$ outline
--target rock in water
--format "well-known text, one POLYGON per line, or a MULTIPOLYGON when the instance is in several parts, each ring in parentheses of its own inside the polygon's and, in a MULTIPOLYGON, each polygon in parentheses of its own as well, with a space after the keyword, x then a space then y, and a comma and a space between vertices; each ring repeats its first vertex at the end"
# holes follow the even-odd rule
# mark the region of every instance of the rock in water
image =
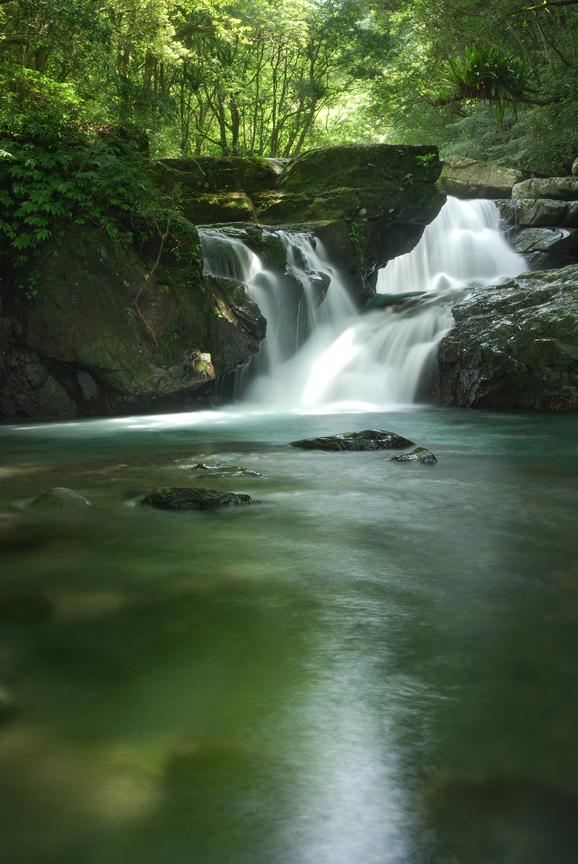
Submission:
POLYGON ((555 411, 578 411, 578 265, 572 265, 559 270, 525 273, 502 285, 474 289, 468 297, 452 308, 456 328, 441 341, 438 350, 438 397, 441 404, 496 409, 533 409, 555 411))
POLYGON ((432 464, 438 461, 434 454, 426 448, 417 447, 412 452, 393 457, 390 461, 407 462, 418 462, 424 464, 432 464))
POLYGON ((207 510, 227 505, 240 505, 258 503, 247 494, 213 490, 205 487, 160 487, 153 490, 143 499, 141 503, 150 505, 160 509, 172 509, 176 510, 189 509, 207 510))
POLYGON ((365 430, 358 432, 339 433, 335 435, 298 440, 290 443, 290 446, 302 449, 315 449, 329 451, 373 451, 378 450, 401 449, 412 446, 416 443, 394 433, 383 430, 365 430))
POLYGON ((52 509, 64 507, 77 507, 90 506, 91 502, 86 498, 70 489, 63 487, 56 487, 46 492, 41 494, 32 501, 29 506, 38 509, 52 509))

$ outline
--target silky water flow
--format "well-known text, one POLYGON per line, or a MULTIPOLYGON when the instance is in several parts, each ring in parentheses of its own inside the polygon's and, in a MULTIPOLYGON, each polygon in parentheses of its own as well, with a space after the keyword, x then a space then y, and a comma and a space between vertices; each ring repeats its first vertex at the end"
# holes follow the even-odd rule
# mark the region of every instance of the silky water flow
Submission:
POLYGON ((329 261, 322 243, 311 235, 276 232, 287 249, 288 269, 303 287, 306 338, 299 341, 299 327, 284 298, 281 279, 265 269, 258 257, 239 240, 218 229, 201 229, 206 272, 240 280, 268 322, 268 332, 257 360, 237 375, 242 383, 239 391, 244 402, 275 410, 354 410, 407 405, 419 401, 419 385, 433 359, 437 343, 452 326, 451 305, 475 285, 488 284, 516 276, 525 269, 524 259, 510 248, 499 230, 499 212, 491 200, 463 201, 450 197, 435 221, 427 227, 415 250, 390 262, 378 273, 377 294, 413 293, 419 295, 399 306, 357 313, 338 270, 329 261), (331 281, 324 300, 318 305, 312 275, 322 273, 331 281))
POLYGON ((286 247, 289 274, 273 276, 241 241, 242 229, 202 230, 208 271, 244 282, 270 323, 266 344, 245 375, 243 400, 220 410, 49 423, 28 421, 0 425, 0 849, 1 864, 486 864, 575 864, 578 845, 578 634, 577 464, 575 417, 537 412, 499 412, 419 407, 363 410, 363 406, 410 402, 435 340, 451 325, 450 304, 472 284, 512 276, 525 266, 499 236, 493 203, 450 201, 412 254, 389 263, 377 282, 380 293, 424 292, 407 306, 357 313, 320 243, 308 235, 278 233, 286 247), (393 462, 389 452, 332 453, 291 448, 295 439, 370 428, 391 429, 436 453, 435 466, 393 462), (163 511, 139 503, 153 487, 200 485, 249 494, 259 503, 210 511, 163 511), (52 486, 67 486, 91 500, 91 506, 36 511, 29 502, 52 486))

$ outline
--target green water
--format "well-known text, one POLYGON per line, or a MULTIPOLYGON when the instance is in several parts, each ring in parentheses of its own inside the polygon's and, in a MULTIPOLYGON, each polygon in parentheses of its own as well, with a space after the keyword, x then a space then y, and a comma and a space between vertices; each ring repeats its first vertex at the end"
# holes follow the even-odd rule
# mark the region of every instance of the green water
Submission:
POLYGON ((394 414, 273 417, 229 413, 0 427, 0 547, 0 688, 17 706, 0 724, 0 859, 3 864, 419 864, 570 864, 578 859, 578 602, 576 417, 416 410, 394 414), (390 429, 430 448, 440 460, 433 466, 391 464, 387 453, 319 453, 286 448, 294 438, 370 427, 390 429), (199 485, 251 493, 261 504, 212 512, 169 513, 141 507, 134 501, 158 485, 199 485), (33 512, 20 505, 53 486, 66 486, 92 499, 86 511, 33 512), (184 465, 200 460, 245 466, 268 476, 206 480, 184 465))

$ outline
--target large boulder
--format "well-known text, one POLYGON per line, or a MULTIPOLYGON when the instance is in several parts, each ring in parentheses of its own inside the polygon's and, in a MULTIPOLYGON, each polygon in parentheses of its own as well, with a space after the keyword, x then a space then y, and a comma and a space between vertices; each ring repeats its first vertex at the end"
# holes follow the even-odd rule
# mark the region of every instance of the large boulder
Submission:
POLYGON ((565 201, 550 199, 533 199, 502 199, 495 202, 500 212, 501 217, 511 228, 540 227, 559 227, 578 228, 578 201, 565 201))
POLYGON ((447 405, 505 409, 535 409, 559 411, 578 411, 578 265, 572 265, 559 270, 524 274, 502 285, 475 289, 467 299, 454 306, 455 329, 441 341, 438 350, 438 395, 440 403, 447 405))
POLYGON ((292 160, 248 159, 243 157, 164 159, 152 170, 155 180, 164 191, 170 192, 178 182, 183 198, 183 211, 186 217, 197 224, 232 223, 253 223, 315 233, 323 242, 332 258, 346 276, 353 292, 361 297, 373 291, 378 269, 393 258, 410 251, 418 242, 426 225, 435 219, 446 198, 434 185, 442 168, 436 147, 372 144, 329 147, 309 151, 292 160))
POLYGON ((444 157, 443 167, 440 179, 440 185, 443 192, 461 199, 480 198, 511 198, 513 186, 524 180, 525 174, 517 170, 494 165, 473 159, 455 156, 444 157))
POLYGON ((518 183, 513 187, 511 197, 515 199, 533 199, 542 198, 555 200, 572 201, 578 200, 578 177, 562 177, 558 178, 532 178, 518 183))
POLYGON ((372 292, 377 278, 377 270, 398 255, 411 251, 420 239, 424 229, 437 215, 446 198, 434 185, 441 170, 437 148, 430 146, 371 145, 345 145, 312 150, 292 161, 279 177, 273 189, 253 196, 259 221, 271 225, 309 225, 321 238, 357 293, 372 292))
POLYGON ((177 510, 207 510, 225 506, 237 506, 258 503, 247 494, 215 490, 204 487, 161 487, 151 491, 140 503, 160 509, 177 510))
POLYGON ((0 357, 0 416, 58 418, 127 412, 153 405, 157 399, 194 390, 211 378, 231 371, 251 358, 265 335, 266 322, 239 282, 202 275, 167 253, 153 272, 154 258, 127 246, 113 244, 96 229, 72 229, 62 240, 46 243, 34 265, 40 275, 30 298, 11 284, 10 274, 3 280, 1 329, 3 353, 0 357))

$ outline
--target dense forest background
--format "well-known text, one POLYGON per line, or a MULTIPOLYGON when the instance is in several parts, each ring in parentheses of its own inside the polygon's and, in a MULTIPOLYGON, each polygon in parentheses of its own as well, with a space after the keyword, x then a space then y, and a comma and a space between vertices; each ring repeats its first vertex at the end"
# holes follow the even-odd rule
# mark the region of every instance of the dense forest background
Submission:
POLYGON ((0 119, 6 132, 44 110, 90 129, 128 121, 147 130, 153 155, 230 154, 290 157, 316 145, 371 141, 437 143, 444 152, 468 155, 545 172, 566 171, 578 148, 576 38, 578 34, 578 1, 554 0, 524 3, 519 0, 347 0, 246 0, 240 3, 211 0, 0 0, 0 76, 1 86, 0 119), (495 87, 467 90, 467 74, 495 87))
POLYGON ((465 155, 546 174, 567 173, 578 150, 578 74, 577 70, 578 0, 321 0, 245 0, 231 3, 215 0, 0 0, 0 232, 19 250, 31 248, 50 236, 54 219, 69 215, 98 221, 112 235, 121 229, 114 220, 107 223, 106 206, 145 213, 153 200, 135 156, 237 155, 288 158, 314 146, 371 141, 438 144, 443 155, 465 155))

